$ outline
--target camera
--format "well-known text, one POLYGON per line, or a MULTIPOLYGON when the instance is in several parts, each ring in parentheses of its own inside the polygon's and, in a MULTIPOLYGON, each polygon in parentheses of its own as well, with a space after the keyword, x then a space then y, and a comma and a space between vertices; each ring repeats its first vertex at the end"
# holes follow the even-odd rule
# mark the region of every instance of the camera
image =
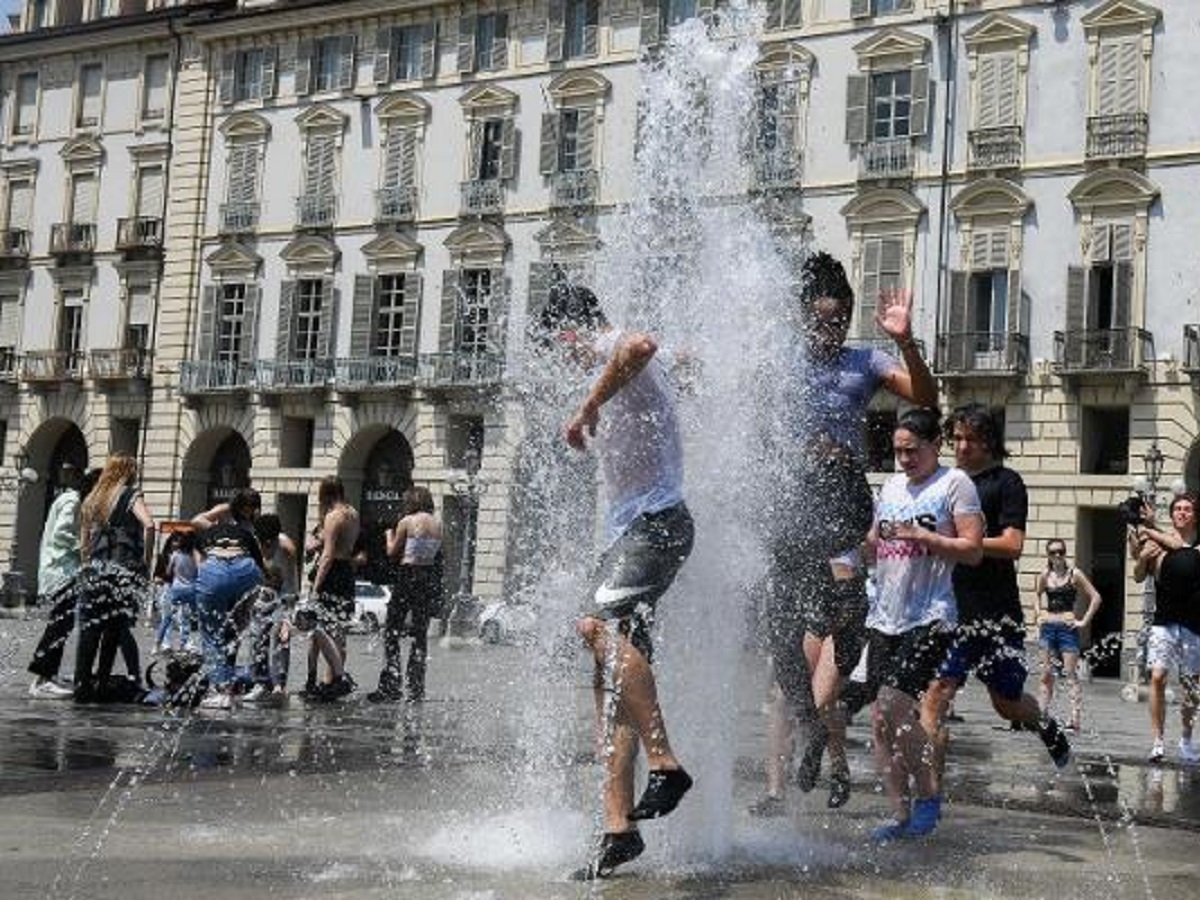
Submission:
POLYGON ((1117 512, 1123 522, 1126 526, 1135 528, 1149 523, 1146 517, 1144 508, 1147 501, 1141 494, 1134 493, 1117 505, 1117 512))

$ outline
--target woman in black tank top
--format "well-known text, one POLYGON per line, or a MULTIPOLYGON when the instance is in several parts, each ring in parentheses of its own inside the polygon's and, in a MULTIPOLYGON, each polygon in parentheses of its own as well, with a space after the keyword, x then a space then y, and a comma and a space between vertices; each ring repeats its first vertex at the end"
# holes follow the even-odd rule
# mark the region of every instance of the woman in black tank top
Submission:
POLYGON ((1082 688, 1078 673, 1081 644, 1080 634, 1090 624, 1100 607, 1101 597, 1084 574, 1067 562, 1065 541, 1053 539, 1047 544, 1047 567, 1037 578, 1035 592, 1038 600, 1037 615, 1042 674, 1041 683, 1041 705, 1044 712, 1048 712, 1052 699, 1056 670, 1060 668, 1067 680, 1071 708, 1067 729, 1079 731, 1082 707, 1082 688), (1088 608, 1082 618, 1076 618, 1075 611, 1080 594, 1088 599, 1088 608))

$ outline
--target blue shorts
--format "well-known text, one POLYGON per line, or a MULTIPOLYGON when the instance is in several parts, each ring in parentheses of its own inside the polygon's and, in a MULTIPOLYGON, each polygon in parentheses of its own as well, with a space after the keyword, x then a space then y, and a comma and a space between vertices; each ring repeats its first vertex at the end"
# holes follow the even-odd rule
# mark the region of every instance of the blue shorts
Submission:
POLYGON ((1018 700, 1023 694, 1028 672, 1024 657, 1024 633, 1014 625, 984 622, 957 627, 953 642, 939 671, 939 677, 957 681, 961 686, 971 672, 995 694, 1008 700, 1018 700))
POLYGON ((1041 624, 1039 638, 1039 646, 1054 655, 1069 653, 1079 654, 1081 650, 1080 636, 1078 629, 1065 623, 1057 622, 1041 624))

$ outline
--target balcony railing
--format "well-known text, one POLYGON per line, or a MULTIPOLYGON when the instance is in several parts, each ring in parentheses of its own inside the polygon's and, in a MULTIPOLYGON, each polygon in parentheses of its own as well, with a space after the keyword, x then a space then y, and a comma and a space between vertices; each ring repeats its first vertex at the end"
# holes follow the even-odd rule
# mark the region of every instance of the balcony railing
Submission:
POLYGON ((332 228, 337 216, 337 200, 336 196, 324 194, 305 194, 297 198, 296 205, 296 218, 297 226, 303 228, 332 228))
POLYGON ((1144 329, 1133 327, 1126 328, 1064 332, 1055 332, 1055 365, 1058 372, 1079 374, 1113 372, 1121 373, 1144 372, 1154 356, 1152 335, 1144 329))
POLYGON ((149 378, 149 352, 140 348, 106 348, 90 350, 88 371, 92 378, 99 381, 114 381, 149 378))
POLYGON ((1148 115, 1142 112, 1100 116, 1093 116, 1088 118, 1087 155, 1088 159, 1117 159, 1145 156, 1148 140, 1148 115))
POLYGON ((123 251, 144 249, 161 250, 163 243, 163 219, 159 217, 132 217, 118 219, 117 232, 117 249, 123 251))
POLYGON ((21 363, 21 376, 23 380, 34 382, 53 382, 65 380, 78 380, 82 378, 84 357, 82 351, 46 350, 33 350, 25 353, 21 363))
POLYGON ((306 360, 260 360, 255 363, 254 387, 261 392, 270 393, 287 392, 299 390, 324 389, 329 383, 333 375, 332 359, 308 359, 306 360))
POLYGON ((335 388, 343 391, 364 390, 412 384, 416 378, 418 365, 416 355, 412 356, 374 356, 367 358, 345 358, 336 360, 334 379, 335 388))
POLYGON ((16 381, 19 375, 20 363, 20 358, 14 347, 2 347, 0 350, 0 382, 9 383, 16 381))
POLYGON ((864 180, 899 178, 911 177, 913 169, 913 153, 910 139, 904 138, 870 142, 860 147, 859 166, 859 179, 864 180))
POLYGON ((496 215, 503 213, 504 203, 504 182, 499 179, 477 179, 463 182, 461 186, 461 212, 465 215, 496 215))
MULTIPOLYGON (((888 337, 880 336, 863 337, 851 336, 845 340, 845 347, 876 350, 898 357, 900 354, 895 341, 888 337)), ((915 338, 913 342, 923 358, 925 355, 925 346, 923 341, 915 338)))
POLYGON ((260 205, 256 203, 239 203, 223 203, 220 208, 220 229, 222 234, 239 234, 252 232, 257 228, 260 215, 260 205))
POLYGON ((376 190, 376 222, 381 223, 391 223, 398 224, 414 222, 416 217, 416 202, 417 196, 416 187, 409 185, 399 185, 376 190))
POLYGON ((0 233, 0 259, 24 261, 29 257, 29 243, 30 235, 28 230, 22 229, 2 229, 0 233))
POLYGON ((772 154, 762 154, 753 159, 753 186, 755 190, 765 191, 770 190, 780 190, 799 187, 801 182, 801 161, 796 155, 790 154, 782 158, 772 154))
POLYGON ((252 386, 254 370, 251 365, 233 361, 183 361, 180 370, 180 392, 186 396, 247 391, 252 386))
POLYGON ((490 353, 448 353, 425 354, 420 357, 419 380, 431 386, 470 386, 479 387, 499 384, 503 376, 503 359, 501 355, 490 353))
POLYGON ((1029 353, 1028 336, 1001 332, 963 332, 938 335, 935 369, 938 375, 953 376, 1017 375, 1028 371, 1029 353))
POLYGON ((50 253, 55 254, 77 254, 94 252, 96 244, 96 226, 92 223, 82 223, 69 222, 52 224, 51 230, 50 253))
POLYGON ((551 178, 551 197, 550 204, 552 208, 572 208, 593 206, 597 202, 599 183, 598 171, 590 169, 568 171, 555 173, 551 178))
POLYGON ((969 151, 969 167, 975 169, 998 169, 1020 167, 1023 157, 1023 129, 1019 126, 1004 126, 971 130, 968 135, 969 151))

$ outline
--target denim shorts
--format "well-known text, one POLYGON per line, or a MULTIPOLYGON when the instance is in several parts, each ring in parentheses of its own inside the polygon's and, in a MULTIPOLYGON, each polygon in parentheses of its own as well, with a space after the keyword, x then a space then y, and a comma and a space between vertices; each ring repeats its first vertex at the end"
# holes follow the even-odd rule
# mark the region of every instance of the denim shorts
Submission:
POLYGON ((1069 653, 1080 654, 1081 646, 1079 630, 1071 625, 1061 622, 1043 623, 1040 628, 1039 641, 1040 648, 1054 655, 1069 653))
POLYGON ((1022 696, 1028 672, 1024 657, 1024 632, 1010 621, 998 622, 983 621, 960 626, 955 629, 952 643, 939 671, 939 677, 951 679, 963 685, 969 673, 974 673, 976 678, 996 694, 1010 700, 1016 700, 1022 696))

